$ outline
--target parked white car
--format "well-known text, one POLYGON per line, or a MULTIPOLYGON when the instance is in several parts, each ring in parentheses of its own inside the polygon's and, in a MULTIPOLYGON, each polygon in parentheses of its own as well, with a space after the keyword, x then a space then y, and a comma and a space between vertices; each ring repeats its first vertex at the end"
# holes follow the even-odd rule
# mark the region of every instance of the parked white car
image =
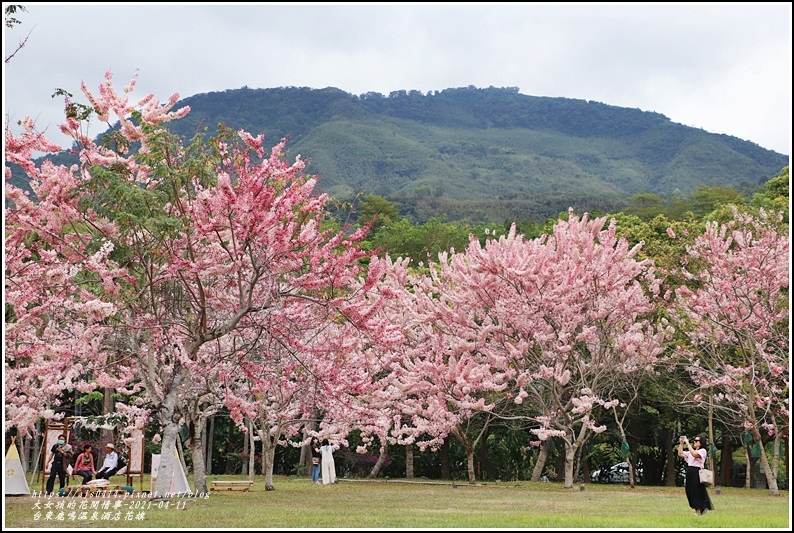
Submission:
MULTIPOLYGON (((620 462, 603 471, 599 469, 591 473, 591 482, 612 483, 629 483, 629 466, 628 462, 620 462)), ((637 467, 635 474, 635 483, 638 483, 642 477, 642 467, 640 463, 637 467)))

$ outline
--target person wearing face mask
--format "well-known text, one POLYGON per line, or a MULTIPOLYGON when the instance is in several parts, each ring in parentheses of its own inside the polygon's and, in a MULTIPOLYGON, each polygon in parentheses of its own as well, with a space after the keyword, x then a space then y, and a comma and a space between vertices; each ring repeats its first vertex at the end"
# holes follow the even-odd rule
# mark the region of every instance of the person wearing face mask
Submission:
POLYGON ((59 480, 60 489, 65 488, 66 473, 66 469, 71 459, 73 453, 71 445, 67 444, 65 435, 61 434, 58 438, 58 442, 51 447, 51 455, 49 459, 51 461, 50 474, 46 486, 46 490, 47 494, 52 494, 54 487, 55 477, 58 476, 59 480))
POLYGON ((705 444, 706 440, 704 435, 701 434, 694 438, 691 445, 686 436, 680 437, 679 443, 678 456, 684 459, 687 465, 685 481, 685 491, 690 508, 694 509, 695 515, 705 515, 709 510, 713 510, 714 508, 706 490, 706 486, 700 483, 699 475, 699 471, 705 467, 705 462, 708 455, 705 444), (685 444, 689 450, 684 450, 685 444))

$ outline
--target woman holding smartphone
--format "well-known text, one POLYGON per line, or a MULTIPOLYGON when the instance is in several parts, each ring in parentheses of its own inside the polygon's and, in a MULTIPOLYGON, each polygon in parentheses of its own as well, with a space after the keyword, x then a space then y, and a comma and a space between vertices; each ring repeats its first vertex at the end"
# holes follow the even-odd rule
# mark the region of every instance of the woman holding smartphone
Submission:
POLYGON ((694 438, 691 445, 686 436, 681 436, 679 440, 678 456, 684 459, 687 465, 685 481, 685 491, 690 508, 694 509, 696 516, 705 515, 708 510, 713 510, 713 506, 706 490, 706 486, 700 483, 699 472, 704 467, 707 456, 707 451, 705 445, 705 436, 701 434, 694 438), (689 448, 685 451, 684 446, 689 448))

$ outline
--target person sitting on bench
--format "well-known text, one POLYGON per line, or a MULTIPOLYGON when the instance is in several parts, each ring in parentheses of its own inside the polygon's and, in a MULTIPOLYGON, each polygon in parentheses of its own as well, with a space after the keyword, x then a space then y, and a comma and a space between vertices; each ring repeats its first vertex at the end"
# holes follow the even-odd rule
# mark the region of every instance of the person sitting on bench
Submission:
POLYGON ((90 443, 86 443, 83 447, 83 453, 77 456, 74 473, 80 475, 83 479, 82 484, 85 484, 91 481, 92 477, 95 473, 94 459, 92 451, 92 447, 90 443))
POLYGON ((115 446, 111 443, 107 443, 105 450, 106 453, 102 467, 96 474, 96 479, 108 479, 120 469, 118 455, 115 451, 115 446))

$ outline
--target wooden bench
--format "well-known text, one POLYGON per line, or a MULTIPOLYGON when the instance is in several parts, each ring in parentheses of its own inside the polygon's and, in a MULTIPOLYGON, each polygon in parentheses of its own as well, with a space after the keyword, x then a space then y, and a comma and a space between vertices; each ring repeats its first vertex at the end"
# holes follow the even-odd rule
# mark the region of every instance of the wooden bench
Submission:
POLYGON ((211 480, 210 491, 220 491, 224 490, 229 491, 235 490, 248 491, 250 490, 254 483, 253 481, 237 481, 215 480, 211 480))

